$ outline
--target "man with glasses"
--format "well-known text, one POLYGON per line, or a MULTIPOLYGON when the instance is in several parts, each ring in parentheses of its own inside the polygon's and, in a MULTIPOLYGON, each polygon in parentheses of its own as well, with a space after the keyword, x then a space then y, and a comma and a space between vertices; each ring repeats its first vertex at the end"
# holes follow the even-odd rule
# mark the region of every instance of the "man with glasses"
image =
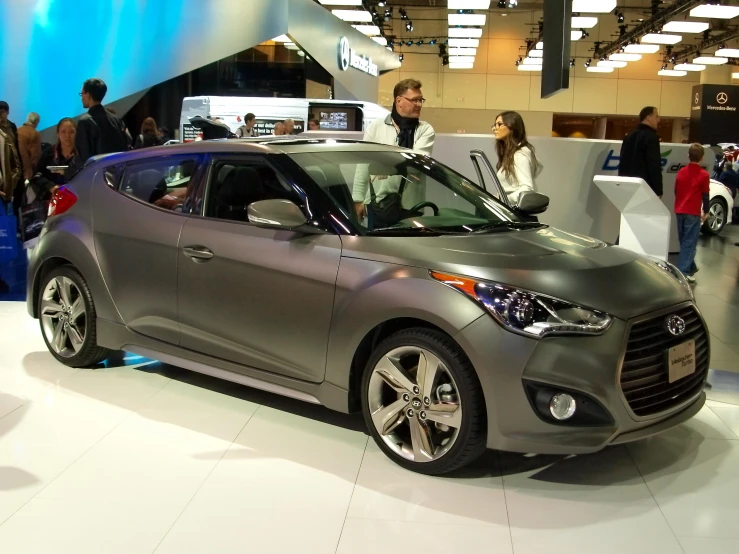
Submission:
POLYGON ((123 151, 128 150, 129 144, 125 124, 117 117, 106 110, 102 103, 107 91, 107 85, 100 79, 93 78, 84 82, 80 95, 84 109, 88 109, 88 113, 83 115, 78 122, 75 140, 76 147, 80 157, 83 162, 96 155, 123 151))
MULTIPOLYGON (((411 149, 431 156, 435 137, 435 131, 430 124, 419 119, 425 99, 421 92, 422 83, 414 79, 404 79, 396 85, 393 93, 394 101, 391 114, 384 119, 379 119, 372 122, 364 134, 365 141, 411 149)), ((363 220, 366 214, 369 219, 369 226, 372 227, 372 205, 380 205, 388 195, 399 192, 402 198, 403 192, 400 188, 401 180, 398 176, 369 176, 369 166, 359 165, 357 171, 352 194, 358 219, 363 220)))

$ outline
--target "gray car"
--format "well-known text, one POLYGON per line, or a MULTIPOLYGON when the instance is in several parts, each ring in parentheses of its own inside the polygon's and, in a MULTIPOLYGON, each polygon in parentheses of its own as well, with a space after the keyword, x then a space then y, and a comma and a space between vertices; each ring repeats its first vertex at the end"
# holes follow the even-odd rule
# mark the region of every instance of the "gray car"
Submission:
POLYGON ((487 448, 526 453, 579 454, 650 436, 688 420, 704 406, 710 339, 685 278, 672 265, 537 223, 535 215, 545 210, 549 199, 533 192, 522 196, 517 209, 508 208, 473 182, 428 157, 397 148, 351 141, 275 140, 204 141, 94 158, 52 200, 49 217, 29 265, 28 305, 54 358, 72 367, 95 366, 113 351, 124 350, 210 375, 347 412, 362 411, 372 437, 392 460, 413 471, 438 475, 468 464, 487 448))

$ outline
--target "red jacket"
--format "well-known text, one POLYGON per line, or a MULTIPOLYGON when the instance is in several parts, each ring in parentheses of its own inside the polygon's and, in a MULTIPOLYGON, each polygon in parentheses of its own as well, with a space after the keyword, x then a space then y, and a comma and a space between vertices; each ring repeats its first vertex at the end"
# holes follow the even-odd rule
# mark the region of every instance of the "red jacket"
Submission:
POLYGON ((700 216, 704 199, 704 195, 709 196, 710 184, 710 177, 706 170, 696 163, 690 163, 689 165, 681 169, 677 175, 675 187, 675 214, 682 214, 700 216))

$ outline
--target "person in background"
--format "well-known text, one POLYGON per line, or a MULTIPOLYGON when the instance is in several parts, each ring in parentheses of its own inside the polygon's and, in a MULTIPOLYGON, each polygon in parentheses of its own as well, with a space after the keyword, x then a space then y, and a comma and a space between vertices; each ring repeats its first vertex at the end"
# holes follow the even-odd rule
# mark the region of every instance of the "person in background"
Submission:
POLYGON ((284 121, 285 131, 284 135, 296 135, 299 133, 298 132, 295 128, 295 124, 293 119, 289 118, 284 121))
POLYGON ((739 186, 739 175, 736 171, 733 162, 727 161, 718 179, 723 184, 730 189, 733 198, 736 198, 737 189, 739 186))
MULTIPOLYGON (((7 204, 11 202, 17 184, 21 179, 21 170, 19 158, 11 136, 0 129, 0 214, 7 214, 7 204)), ((9 286, 0 276, 0 293, 5 293, 9 291, 9 286)))
POLYGON ((162 144, 164 144, 172 139, 170 131, 167 127, 161 126, 158 129, 158 133, 161 140, 162 144))
POLYGON ((283 124, 282 122, 277 122, 274 127, 273 135, 278 136, 286 135, 284 122, 283 124))
POLYGON ((320 122, 316 119, 310 119, 308 123, 308 127, 310 131, 315 131, 320 130, 320 122))
POLYGON ((83 166, 84 162, 77 151, 75 142, 77 127, 73 119, 67 117, 60 120, 56 127, 57 135, 57 143, 50 148, 44 150, 36 166, 34 176, 31 183, 37 195, 48 196, 62 185, 66 184, 77 171, 83 166), (66 169, 52 170, 48 168, 66 166, 66 169))
POLYGON ((17 139, 18 135, 18 130, 16 125, 11 121, 9 119, 10 108, 8 103, 4 101, 0 101, 0 130, 4 132, 7 135, 11 137, 11 141, 18 152, 18 143, 17 139))
POLYGON ((689 165, 681 169, 677 174, 675 186, 675 208, 680 246, 680 251, 677 267, 685 275, 687 280, 691 283, 695 282, 694 274, 697 270, 695 262, 695 256, 701 227, 708 217, 710 178, 709 173, 700 166, 704 156, 704 148, 700 144, 694 143, 689 146, 689 165))
MULTIPOLYGON (((124 122, 126 139, 127 139, 129 149, 132 149, 133 145, 133 139, 128 128, 126 127, 124 122)), ((117 117, 117 112, 114 108, 107 106, 105 108, 106 112, 107 112, 112 115, 117 117)))
MULTIPOLYGON (((435 139, 434 129, 429 123, 419 120, 425 99, 422 93, 422 83, 415 79, 405 79, 396 84, 393 93, 394 100, 391 114, 384 119, 377 119, 370 124, 365 133, 363 139, 365 141, 411 149, 431 156, 435 139)), ((352 194, 358 219, 362 220, 368 215, 368 225, 371 229, 375 225, 372 214, 368 207, 375 201, 379 202, 390 193, 399 191, 401 180, 400 176, 369 176, 369 166, 360 164, 357 168, 352 194)))
POLYGON ((498 177, 511 205, 517 205, 520 195, 526 191, 536 191, 535 179, 541 171, 542 168, 536 157, 534 148, 528 141, 524 122, 520 114, 514 111, 506 111, 498 115, 492 127, 496 141, 496 149, 498 160, 496 168, 498 177))
POLYGON ((622 144, 620 155, 620 160, 618 172, 619 176, 642 178, 660 199, 663 195, 662 160, 660 149, 660 140, 657 132, 660 120, 657 108, 650 106, 642 109, 639 115, 640 123, 636 129, 626 136, 622 144))
POLYGON ((239 127, 236 132, 237 137, 241 138, 250 137, 254 137, 258 136, 255 127, 256 119, 254 113, 247 113, 244 117, 245 124, 239 127))
POLYGON ((83 106, 88 109, 88 113, 83 115, 78 122, 76 137, 76 148, 84 163, 91 157, 102 154, 125 151, 129 149, 129 141, 126 135, 126 128, 122 121, 113 114, 106 110, 102 103, 107 91, 107 86, 101 79, 93 78, 84 82, 80 94, 83 106))
POLYGON ((27 120, 18 130, 18 141, 19 153, 23 169, 24 180, 28 180, 33 176, 35 168, 41 156, 41 136, 37 129, 40 118, 39 114, 32 112, 28 115, 27 120))
POLYGON ((157 125, 154 119, 148 116, 143 122, 141 128, 141 132, 135 140, 133 148, 138 149, 159 146, 162 144, 157 125))

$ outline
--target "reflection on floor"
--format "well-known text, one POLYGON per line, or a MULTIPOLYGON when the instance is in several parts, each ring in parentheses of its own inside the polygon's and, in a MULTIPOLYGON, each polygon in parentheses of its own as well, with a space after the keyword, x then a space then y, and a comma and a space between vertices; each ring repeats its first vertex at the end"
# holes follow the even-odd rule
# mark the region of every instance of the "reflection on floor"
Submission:
POLYGON ((714 353, 712 371, 709 404, 688 424, 649 440, 579 457, 533 456, 489 452, 472 467, 446 478, 429 478, 404 471, 387 460, 367 437, 362 419, 213 379, 124 353, 99 370, 74 370, 56 363, 45 349, 36 322, 27 317, 23 303, 0 303, 0 553, 145 553, 408 553, 523 553, 736 554, 739 547, 739 375, 739 341, 732 332, 739 320, 739 296, 736 286, 739 250, 730 238, 707 240, 700 251, 697 297, 713 335, 714 353))

